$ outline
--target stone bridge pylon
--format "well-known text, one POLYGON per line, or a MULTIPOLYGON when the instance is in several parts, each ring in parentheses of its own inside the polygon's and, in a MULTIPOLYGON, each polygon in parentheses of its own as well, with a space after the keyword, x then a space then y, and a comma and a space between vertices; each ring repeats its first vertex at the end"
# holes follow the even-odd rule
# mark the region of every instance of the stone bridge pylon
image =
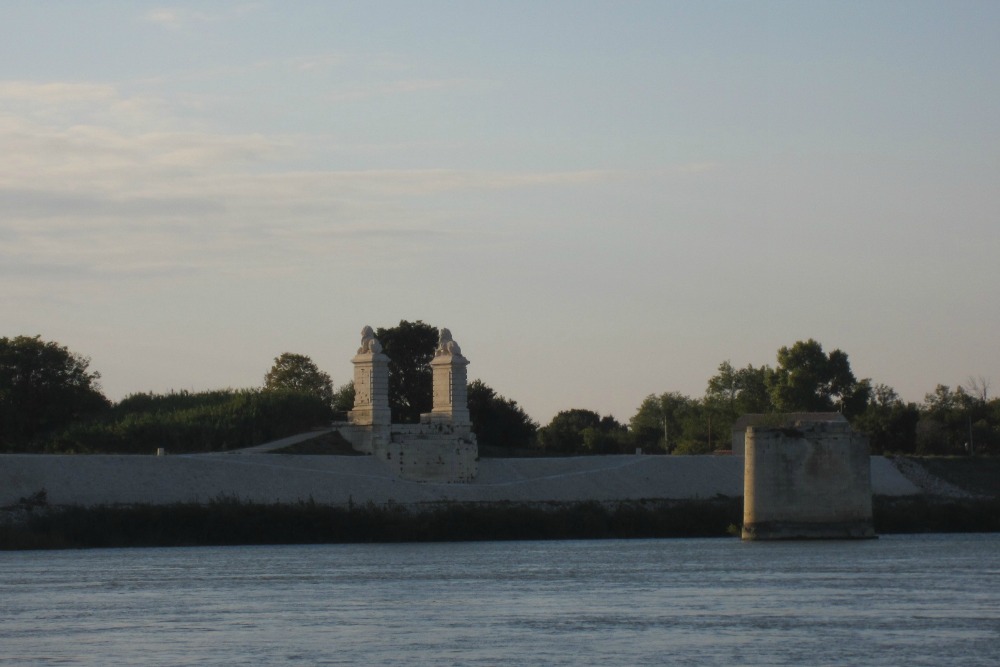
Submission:
POLYGON ((470 482, 477 474, 478 446, 471 425, 467 402, 467 367, 469 362, 447 328, 441 329, 435 355, 430 363, 433 381, 433 400, 431 412, 422 414, 419 424, 392 424, 388 397, 389 377, 388 360, 370 325, 362 329, 361 345, 353 359, 355 398, 354 408, 348 414, 348 423, 338 425, 338 429, 352 444, 355 449, 382 459, 400 478, 431 482, 470 482))

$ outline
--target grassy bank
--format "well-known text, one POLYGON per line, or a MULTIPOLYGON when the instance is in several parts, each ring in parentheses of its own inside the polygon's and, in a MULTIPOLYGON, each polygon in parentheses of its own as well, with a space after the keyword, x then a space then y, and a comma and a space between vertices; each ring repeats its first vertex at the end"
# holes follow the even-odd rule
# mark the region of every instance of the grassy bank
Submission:
MULTIPOLYGON (((698 537, 718 537, 737 534, 742 518, 742 498, 679 501, 591 502, 539 504, 509 503, 444 503, 412 510, 400 505, 331 507, 309 502, 293 504, 259 504, 220 499, 206 505, 192 504, 83 507, 50 507, 43 494, 23 499, 18 506, 0 509, 0 550, 61 548, 379 542, 698 537)), ((873 523, 878 534, 909 533, 1000 532, 1000 498, 953 499, 928 496, 893 497, 877 496, 873 500, 873 523)))
POLYGON ((921 533, 1000 532, 1000 498, 954 499, 937 498, 928 496, 894 497, 876 496, 873 500, 873 516, 876 533, 921 533))
POLYGON ((686 537, 726 536, 740 521, 743 503, 738 497, 682 503, 640 502, 605 505, 594 502, 548 505, 450 503, 414 511, 401 506, 326 507, 312 503, 263 505, 222 500, 205 505, 183 504, 165 506, 37 508, 24 512, 20 520, 0 525, 0 549, 85 548, 102 547, 379 542, 686 537))

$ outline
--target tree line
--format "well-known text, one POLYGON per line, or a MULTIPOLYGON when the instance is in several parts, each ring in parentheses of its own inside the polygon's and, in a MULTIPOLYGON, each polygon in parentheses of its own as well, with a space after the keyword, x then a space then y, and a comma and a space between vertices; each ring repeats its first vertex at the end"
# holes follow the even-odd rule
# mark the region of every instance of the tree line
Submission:
MULTIPOLYGON (((1000 400, 988 397, 989 383, 984 377, 972 380, 964 387, 937 386, 920 404, 904 402, 890 386, 854 377, 847 354, 838 349, 827 353, 811 338, 777 350, 777 364, 736 368, 728 361, 721 363, 700 398, 670 391, 645 398, 627 424, 584 408, 564 409, 542 428, 516 401, 501 395, 480 379, 469 383, 468 400, 473 427, 485 455, 558 455, 630 453, 639 448, 650 454, 702 454, 729 448, 733 423, 746 413, 841 412, 857 430, 868 434, 873 452, 929 455, 1000 454, 1000 400)), ((206 451, 247 446, 345 418, 355 399, 352 382, 335 388, 331 378, 307 356, 288 352, 276 357, 259 388, 196 393, 134 394, 114 404, 101 393, 99 372, 89 370, 90 360, 40 336, 0 338, 0 451, 95 452, 143 452, 162 445, 176 451, 206 451)), ((437 328, 420 321, 402 321, 396 326, 375 331, 390 361, 389 398, 394 423, 413 423, 432 408, 432 378, 430 365, 437 342, 437 328)))
MULTIPOLYGON (((103 395, 99 372, 90 369, 90 359, 39 336, 0 337, 0 452, 93 453, 150 453, 160 447, 176 453, 224 450, 250 446, 344 419, 354 404, 354 389, 351 381, 335 389, 332 379, 306 355, 287 352, 275 358, 260 387, 197 392, 135 393, 114 404, 103 395)), ((438 341, 438 329, 424 323, 403 321, 396 327, 378 329, 376 333, 390 359, 390 404, 394 423, 415 423, 432 405, 432 373, 429 365, 438 341)), ((534 444, 537 425, 515 401, 506 398, 478 379, 468 386, 469 408, 481 445, 513 451, 534 444)))
POLYGON ((281 385, 279 357, 263 387, 199 392, 135 393, 114 404, 102 394, 99 372, 89 370, 90 360, 54 342, 44 341, 39 337, 20 336, 0 339, 0 451, 64 453, 152 453, 160 447, 172 452, 216 451, 249 446, 301 432, 319 424, 328 423, 332 414, 330 399, 316 386, 281 385))
POLYGON ((721 363, 713 376, 708 379, 705 394, 699 398, 672 391, 646 397, 625 427, 607 416, 598 422, 596 413, 576 410, 562 411, 539 434, 540 445, 546 445, 546 431, 577 431, 572 445, 581 451, 630 452, 639 447, 649 453, 702 454, 730 448, 732 426, 744 414, 776 415, 807 412, 840 412, 854 429, 868 435, 872 454, 950 455, 1000 454, 1000 399, 988 397, 989 381, 982 377, 969 380, 967 386, 953 388, 941 384, 920 403, 904 402, 892 387, 855 377, 846 353, 838 349, 825 353, 821 344, 811 338, 777 350, 777 364, 736 368, 728 360, 721 363))

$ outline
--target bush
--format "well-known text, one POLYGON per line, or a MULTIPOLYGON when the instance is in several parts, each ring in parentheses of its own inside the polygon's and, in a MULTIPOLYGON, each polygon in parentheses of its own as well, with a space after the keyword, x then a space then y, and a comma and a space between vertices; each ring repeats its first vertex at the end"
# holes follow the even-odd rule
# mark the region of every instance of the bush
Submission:
POLYGON ((174 453, 217 451, 250 446, 296 433, 330 422, 332 415, 330 405, 314 394, 288 390, 255 390, 228 390, 197 393, 181 392, 162 395, 140 394, 130 396, 116 405, 106 417, 86 422, 78 422, 56 433, 39 444, 35 449, 53 453, 150 453, 160 446, 174 453))

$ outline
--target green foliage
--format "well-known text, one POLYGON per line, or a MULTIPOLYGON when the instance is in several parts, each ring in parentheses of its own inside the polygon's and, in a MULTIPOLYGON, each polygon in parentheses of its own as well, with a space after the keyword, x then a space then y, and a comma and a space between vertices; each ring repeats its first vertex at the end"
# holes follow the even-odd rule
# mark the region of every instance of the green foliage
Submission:
POLYGON ((597 427, 586 428, 581 431, 582 439, 582 453, 605 455, 631 453, 634 443, 627 429, 611 418, 607 417, 604 419, 611 419, 612 425, 603 424, 597 427))
POLYGON ((871 391, 869 380, 857 381, 851 370, 847 354, 838 349, 824 355, 821 344, 810 338, 809 340, 796 342, 791 348, 783 347, 778 350, 777 356, 778 366, 770 376, 768 382, 772 404, 777 412, 816 412, 839 411, 849 418, 864 411, 871 391))
MULTIPOLYGON (((707 439, 698 439, 684 438, 678 442, 672 453, 676 455, 702 455, 711 454, 715 447, 709 443, 707 439)), ((724 443, 726 449, 728 449, 729 443, 724 443)))
POLYGON ((538 426, 516 402, 499 395, 490 387, 480 380, 476 380, 468 385, 468 407, 474 431, 481 446, 514 449, 526 449, 534 446, 538 426))
POLYGON ((217 451, 250 446, 303 431, 330 422, 330 405, 313 393, 288 390, 225 390, 199 393, 180 392, 163 395, 135 394, 123 400, 100 419, 74 423, 37 444, 38 449, 54 453, 107 453, 150 454, 161 446, 173 453, 217 451))
POLYGON ((897 453, 912 453, 915 448, 917 426, 920 414, 916 405, 911 403, 907 404, 903 402, 892 388, 881 383, 874 386, 866 411, 852 419, 852 427, 868 436, 872 454, 897 453))
POLYGON ((107 410, 110 404, 101 392, 98 382, 101 374, 88 371, 89 359, 71 352, 67 348, 56 343, 43 341, 40 337, 18 336, 14 338, 0 338, 0 446, 12 449, 23 449, 32 440, 76 420, 87 418, 107 410))
POLYGON ((647 451, 660 451, 677 454, 704 454, 720 448, 728 448, 730 427, 735 417, 726 403, 720 405, 710 399, 700 400, 691 398, 677 392, 667 392, 659 396, 651 395, 646 397, 636 413, 630 420, 630 428, 635 445, 647 451))
POLYGON ((583 437, 582 433, 585 429, 598 427, 601 419, 599 414, 590 410, 572 409, 559 412, 539 433, 539 443, 542 449, 552 452, 580 452, 583 448, 583 437))
POLYGON ((629 425, 637 446, 650 451, 659 450, 670 454, 682 434, 682 424, 690 411, 694 409, 697 402, 692 399, 677 392, 667 392, 659 396, 650 395, 645 398, 632 418, 629 425))
POLYGON ((610 416, 602 417, 597 412, 581 409, 572 409, 559 412, 550 423, 539 431, 539 443, 542 449, 549 452, 603 454, 627 452, 632 445, 632 441, 626 428, 610 416))
POLYGON ((773 408, 768 387, 768 379, 774 370, 767 366, 756 368, 751 364, 742 369, 734 369, 729 361, 724 361, 718 368, 717 374, 709 379, 705 397, 705 402, 728 412, 734 419, 743 414, 751 413, 755 414, 771 412, 773 408))
POLYGON ((727 360, 709 380, 704 399, 697 400, 675 392, 647 396, 630 422, 630 430, 637 446, 680 453, 705 453, 725 445, 734 420, 743 414, 841 411, 857 430, 869 436, 872 453, 916 453, 924 455, 1000 454, 1000 399, 988 400, 989 379, 981 377, 970 379, 968 389, 940 385, 925 397, 923 406, 902 402, 890 386, 855 379, 846 353, 836 349, 827 356, 819 343, 811 339, 778 350, 778 368, 748 366, 737 371, 727 360))
POLYGON ((265 376, 264 388, 270 390, 289 390, 314 394, 327 404, 332 406, 334 397, 332 380, 328 374, 320 370, 317 366, 308 356, 286 352, 275 358, 273 366, 265 376))
POLYGON ((393 423, 417 423, 421 414, 432 410, 432 372, 430 366, 438 341, 438 329, 419 320, 412 322, 401 320, 398 326, 390 328, 379 328, 375 333, 389 359, 389 402, 393 423))
MULTIPOLYGON (((854 428, 869 435, 873 453, 915 453, 926 455, 1000 454, 1000 400, 988 398, 989 381, 981 377, 971 381, 968 388, 938 385, 921 406, 903 403, 890 386, 855 380, 846 354, 837 349, 827 355, 813 339, 779 349, 777 369, 765 366, 736 369, 726 360, 709 380, 703 400, 672 392, 646 397, 626 428, 613 419, 585 409, 561 412, 542 430, 514 401, 501 396, 479 380, 469 384, 469 408, 481 445, 524 450, 535 442, 548 453, 583 454, 630 452, 637 446, 649 451, 696 454, 727 447, 732 422, 743 413, 842 410, 854 428)), ((266 390, 131 395, 113 407, 99 391, 99 374, 88 370, 89 360, 39 337, 0 338, 0 450, 16 451, 149 453, 162 446, 173 452, 208 451, 248 446, 330 422, 334 411, 342 415, 354 407, 353 382, 333 390, 331 380, 306 356, 286 353, 278 357, 265 379, 266 390)), ((437 330, 428 324, 403 321, 396 327, 376 331, 390 360, 390 404, 396 422, 414 422, 431 409, 432 380, 429 364, 437 344, 437 330)))
POLYGON ((341 419, 346 418, 346 413, 353 409, 355 398, 355 390, 353 380, 340 387, 334 392, 332 404, 334 415, 341 419))
POLYGON ((959 387, 954 390, 945 385, 937 385, 934 392, 926 394, 916 429, 916 452, 923 455, 1000 454, 1000 399, 987 400, 985 385, 978 391, 974 392, 959 387))

